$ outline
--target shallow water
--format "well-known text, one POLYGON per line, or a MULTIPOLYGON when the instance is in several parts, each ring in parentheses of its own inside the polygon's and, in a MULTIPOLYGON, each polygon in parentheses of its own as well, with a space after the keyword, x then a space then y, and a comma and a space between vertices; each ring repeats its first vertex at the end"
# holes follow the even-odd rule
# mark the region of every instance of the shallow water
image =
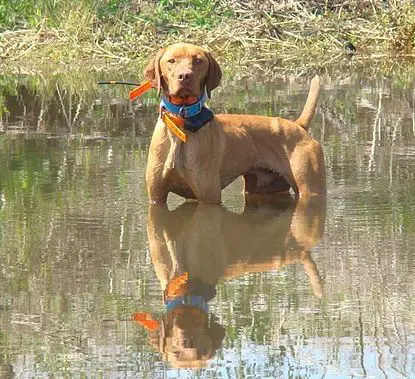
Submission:
MULTIPOLYGON (((134 104, 127 102, 128 88, 96 87, 97 79, 109 79, 97 73, 80 78, 23 76, 0 76, 0 161, 0 372, 3 377, 185 377, 415 377, 415 220, 415 130, 414 83, 395 78, 325 77, 325 88, 310 132, 324 145, 329 191, 325 202, 282 201, 277 204, 244 207, 240 179, 224 191, 224 207, 206 207, 183 203, 177 196, 169 199, 170 211, 148 207, 144 176, 149 141, 156 118, 157 100, 153 94, 134 104), (193 307, 179 308, 167 302, 171 290, 188 294, 193 307)), ((271 83, 224 83, 210 104, 215 112, 255 113, 295 118, 301 109, 308 89, 306 81, 282 76, 271 83)))

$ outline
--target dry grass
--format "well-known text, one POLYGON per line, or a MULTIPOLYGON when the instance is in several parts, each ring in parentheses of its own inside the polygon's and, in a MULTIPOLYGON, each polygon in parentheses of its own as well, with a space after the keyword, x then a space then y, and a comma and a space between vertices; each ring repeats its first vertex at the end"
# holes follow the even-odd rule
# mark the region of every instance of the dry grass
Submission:
MULTIPOLYGON (((189 41, 200 44, 214 51, 221 61, 226 61, 228 67, 236 67, 239 71, 250 73, 257 69, 266 73, 278 69, 293 70, 297 73, 327 69, 339 65, 367 65, 368 61, 386 64, 404 59, 411 60, 415 55, 415 6, 411 1, 401 0, 380 1, 376 0, 357 1, 330 1, 326 0, 302 1, 252 0, 248 1, 212 0, 204 2, 212 7, 211 13, 205 14, 202 22, 190 11, 189 2, 172 1, 156 2, 131 1, 131 5, 137 6, 134 12, 128 8, 105 22, 98 20, 91 7, 79 6, 69 8, 57 27, 51 27, 42 21, 34 28, 23 30, 7 30, 0 34, 0 54, 3 64, 12 62, 26 65, 30 62, 36 65, 49 64, 68 64, 72 66, 114 64, 136 64, 140 65, 161 46, 178 41, 189 41), (186 19, 179 18, 179 14, 186 14, 186 19)), ((201 7, 204 3, 197 3, 194 7, 201 7)))

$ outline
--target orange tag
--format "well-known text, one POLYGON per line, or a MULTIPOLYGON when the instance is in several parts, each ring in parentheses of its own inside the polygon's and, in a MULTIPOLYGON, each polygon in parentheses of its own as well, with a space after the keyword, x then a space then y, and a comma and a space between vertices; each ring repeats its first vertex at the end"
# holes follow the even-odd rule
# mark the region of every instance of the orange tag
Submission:
POLYGON ((183 142, 186 143, 187 141, 187 136, 165 112, 162 112, 162 120, 165 124, 172 132, 174 134, 183 142))
POLYGON ((157 329, 159 325, 157 321, 152 319, 151 315, 148 313, 143 312, 145 313, 134 313, 133 315, 133 319, 137 322, 144 326, 146 329, 153 330, 157 329))
POLYGON ((168 284, 165 290, 166 298, 173 298, 178 297, 184 295, 187 291, 188 275, 187 271, 186 273, 172 279, 168 284))
POLYGON ((153 86, 151 81, 146 81, 146 82, 131 91, 130 90, 129 96, 131 102, 152 88, 153 86))

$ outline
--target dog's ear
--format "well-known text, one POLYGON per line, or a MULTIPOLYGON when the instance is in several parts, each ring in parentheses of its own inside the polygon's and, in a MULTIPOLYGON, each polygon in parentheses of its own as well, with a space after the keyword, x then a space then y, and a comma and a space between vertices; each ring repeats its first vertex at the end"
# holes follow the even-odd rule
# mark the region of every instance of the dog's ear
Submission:
POLYGON ((211 91, 217 87, 218 87, 222 76, 222 72, 220 67, 218 63, 212 56, 209 52, 206 52, 206 55, 209 61, 209 67, 205 81, 205 85, 207 94, 210 99, 211 95, 211 91))
POLYGON ((150 61, 144 70, 144 74, 147 79, 153 82, 156 86, 158 90, 158 94, 160 95, 162 87, 162 75, 160 67, 160 61, 165 51, 165 49, 160 49, 156 55, 150 61))

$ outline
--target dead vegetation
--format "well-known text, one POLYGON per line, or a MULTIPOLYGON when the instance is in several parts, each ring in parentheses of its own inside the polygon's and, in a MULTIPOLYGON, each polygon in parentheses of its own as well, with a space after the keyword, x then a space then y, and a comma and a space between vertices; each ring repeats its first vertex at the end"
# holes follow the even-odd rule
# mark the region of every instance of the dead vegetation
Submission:
POLYGON ((0 61, 4 64, 13 62, 24 65, 61 64, 81 65, 124 64, 140 64, 161 46, 177 41, 189 41, 203 45, 214 51, 220 60, 243 71, 253 70, 270 71, 280 68, 302 72, 321 70, 337 65, 367 65, 368 61, 388 65, 401 59, 412 60, 415 55, 415 5, 409 0, 357 0, 341 1, 319 0, 309 1, 287 0, 233 0, 151 1, 125 0, 120 8, 107 15, 94 1, 80 3, 76 6, 69 4, 66 9, 55 10, 53 23, 44 18, 30 28, 17 28, 4 30, 0 34, 0 61))

